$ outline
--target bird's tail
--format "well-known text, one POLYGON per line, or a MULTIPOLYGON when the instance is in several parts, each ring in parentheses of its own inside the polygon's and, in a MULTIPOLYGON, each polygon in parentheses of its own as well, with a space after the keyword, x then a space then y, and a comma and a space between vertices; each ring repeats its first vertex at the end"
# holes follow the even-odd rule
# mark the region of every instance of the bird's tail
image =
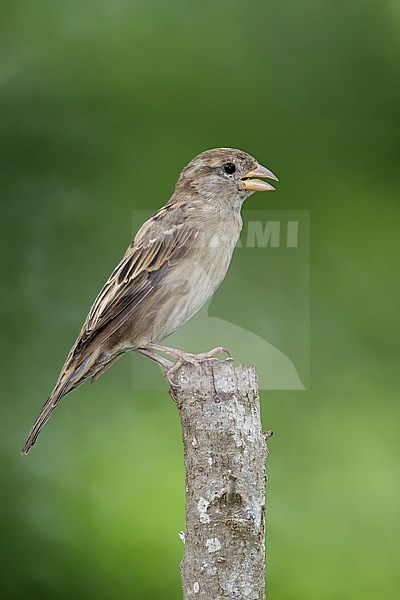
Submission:
POLYGON ((42 429, 50 417, 52 412, 63 395, 64 395, 61 390, 57 392, 56 389, 50 396, 44 405, 40 413, 30 431, 28 436, 22 449, 22 454, 26 456, 35 443, 42 429))
POLYGON ((70 373, 64 368, 57 383, 50 396, 43 406, 41 411, 30 431, 22 450, 22 455, 27 455, 35 443, 41 431, 53 412, 60 399, 73 389, 79 386, 88 377, 87 368, 88 358, 70 373))

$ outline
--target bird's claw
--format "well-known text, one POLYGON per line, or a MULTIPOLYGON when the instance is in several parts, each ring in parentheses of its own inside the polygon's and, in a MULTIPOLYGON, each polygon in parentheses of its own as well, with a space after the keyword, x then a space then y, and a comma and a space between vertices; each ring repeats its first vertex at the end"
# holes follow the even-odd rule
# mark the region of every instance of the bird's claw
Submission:
POLYGON ((143 354, 158 363, 164 370, 164 376, 170 385, 172 390, 178 386, 174 381, 173 376, 180 367, 186 363, 198 367, 201 361, 213 358, 218 354, 227 354, 230 360, 232 358, 230 352, 225 348, 220 346, 203 353, 196 354, 190 353, 177 349, 159 345, 154 343, 150 343, 145 348, 137 349, 143 354), (160 352, 174 358, 176 362, 172 363, 156 354, 160 352))
POLYGON ((178 385, 174 382, 173 377, 174 373, 185 363, 181 360, 177 360, 171 367, 165 370, 164 375, 173 390, 178 385))
POLYGON ((175 363, 170 367, 165 370, 164 374, 166 378, 172 389, 178 386, 173 380, 173 376, 179 369, 182 366, 186 363, 190 364, 196 367, 198 367, 201 361, 213 358, 218 354, 226 353, 229 359, 233 359, 230 353, 225 347, 217 347, 206 352, 195 354, 188 353, 183 351, 177 351, 176 357, 177 359, 175 363))
POLYGON ((193 355, 197 361, 198 362, 205 359, 213 358, 215 355, 220 354, 227 354, 228 358, 232 358, 231 354, 226 348, 222 347, 215 347, 209 351, 193 355))

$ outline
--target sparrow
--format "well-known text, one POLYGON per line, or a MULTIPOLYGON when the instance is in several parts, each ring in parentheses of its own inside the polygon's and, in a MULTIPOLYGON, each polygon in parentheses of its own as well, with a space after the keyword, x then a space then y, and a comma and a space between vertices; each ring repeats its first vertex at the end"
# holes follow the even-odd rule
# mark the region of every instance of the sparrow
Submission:
POLYGON ((245 199, 256 191, 268 191, 276 189, 263 179, 278 180, 276 176, 249 154, 238 149, 218 148, 205 151, 194 158, 181 172, 173 194, 168 202, 144 223, 93 303, 79 335, 68 355, 55 386, 34 424, 22 449, 25 456, 35 443, 40 432, 61 398, 89 378, 95 382, 125 351, 134 350, 154 360, 168 372, 174 364, 158 354, 160 352, 181 362, 193 362, 226 350, 218 347, 205 354, 195 355, 157 344, 191 318, 212 295, 225 277, 242 228, 241 207, 245 199))

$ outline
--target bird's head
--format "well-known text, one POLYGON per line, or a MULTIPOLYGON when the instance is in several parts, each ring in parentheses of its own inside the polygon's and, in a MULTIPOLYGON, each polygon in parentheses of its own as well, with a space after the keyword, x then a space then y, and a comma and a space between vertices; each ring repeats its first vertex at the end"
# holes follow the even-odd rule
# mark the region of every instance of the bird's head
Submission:
POLYGON ((270 191, 276 189, 263 179, 271 179, 278 181, 277 177, 267 168, 259 164, 255 158, 241 150, 228 148, 216 148, 204 152, 195 157, 183 170, 177 184, 175 194, 184 194, 191 191, 195 191, 205 199, 212 201, 220 201, 239 206, 249 196, 256 191, 270 191))

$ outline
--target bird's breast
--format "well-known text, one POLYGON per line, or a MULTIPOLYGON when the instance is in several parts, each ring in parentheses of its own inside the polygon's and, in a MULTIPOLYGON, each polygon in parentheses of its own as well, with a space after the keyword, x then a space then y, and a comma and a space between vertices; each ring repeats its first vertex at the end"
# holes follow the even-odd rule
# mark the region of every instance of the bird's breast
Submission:
POLYGON ((170 290, 171 297, 168 314, 164 313, 162 329, 162 337, 166 337, 193 316, 209 299, 224 279, 231 261, 232 255, 240 234, 241 226, 241 221, 227 224, 222 222, 214 226, 200 231, 194 243, 184 257, 171 266, 164 280, 164 288, 170 290))

